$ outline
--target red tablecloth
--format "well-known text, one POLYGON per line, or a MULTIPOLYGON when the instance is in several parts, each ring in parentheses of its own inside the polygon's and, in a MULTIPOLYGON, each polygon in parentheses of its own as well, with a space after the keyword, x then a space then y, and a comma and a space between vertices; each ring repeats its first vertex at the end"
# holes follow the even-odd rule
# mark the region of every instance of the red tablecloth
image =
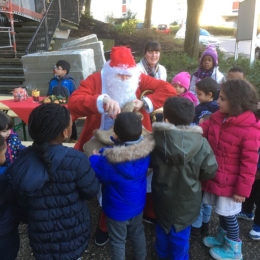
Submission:
MULTIPOLYGON (((42 103, 33 102, 32 96, 31 98, 30 96, 27 100, 16 102, 12 99, 8 100, 1 100, 0 102, 7 106, 13 111, 27 124, 28 124, 28 122, 29 116, 32 110, 41 104, 42 103)), ((40 100, 44 99, 46 97, 40 97, 40 100)), ((66 104, 65 106, 67 106, 66 104)))

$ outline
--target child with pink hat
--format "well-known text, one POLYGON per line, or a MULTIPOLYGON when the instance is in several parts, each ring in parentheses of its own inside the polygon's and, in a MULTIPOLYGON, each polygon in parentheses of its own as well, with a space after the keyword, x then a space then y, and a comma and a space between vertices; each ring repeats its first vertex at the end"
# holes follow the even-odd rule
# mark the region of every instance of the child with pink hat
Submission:
POLYGON ((196 96, 189 91, 190 81, 190 74, 187 72, 179 72, 172 80, 172 84, 176 91, 177 95, 178 96, 187 98, 193 102, 194 106, 198 106, 196 105, 198 104, 196 96))

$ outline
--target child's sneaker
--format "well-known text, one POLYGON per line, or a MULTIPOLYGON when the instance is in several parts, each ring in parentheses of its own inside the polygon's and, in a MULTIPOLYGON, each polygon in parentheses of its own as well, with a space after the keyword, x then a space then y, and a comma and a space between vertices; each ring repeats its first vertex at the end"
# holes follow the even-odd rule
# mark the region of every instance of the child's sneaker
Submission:
POLYGON ((253 228, 249 233, 249 237, 254 240, 260 240, 260 226, 259 226, 255 224, 254 224, 253 228))
POLYGON ((217 232, 216 237, 214 237, 208 236, 203 238, 203 244, 207 247, 220 247, 224 245, 225 240, 224 238, 227 232, 223 229, 224 228, 219 227, 217 232))
POLYGON ((246 213, 242 211, 236 215, 236 217, 242 219, 250 221, 253 221, 254 219, 254 214, 252 213, 246 213))

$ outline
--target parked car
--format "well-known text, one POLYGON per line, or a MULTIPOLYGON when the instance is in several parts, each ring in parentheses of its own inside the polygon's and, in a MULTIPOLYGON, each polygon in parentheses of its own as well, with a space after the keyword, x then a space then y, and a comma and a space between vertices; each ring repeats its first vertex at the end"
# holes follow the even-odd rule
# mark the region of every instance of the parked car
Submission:
POLYGON ((156 31, 162 33, 168 34, 172 31, 171 30, 168 26, 167 24, 159 24, 157 27, 156 31))
MULTIPOLYGON (((219 47, 220 45, 220 41, 208 32, 207 30, 200 28, 199 43, 205 46, 212 45, 219 47)), ((185 39, 186 26, 184 24, 177 32, 175 36, 176 39, 185 39)))

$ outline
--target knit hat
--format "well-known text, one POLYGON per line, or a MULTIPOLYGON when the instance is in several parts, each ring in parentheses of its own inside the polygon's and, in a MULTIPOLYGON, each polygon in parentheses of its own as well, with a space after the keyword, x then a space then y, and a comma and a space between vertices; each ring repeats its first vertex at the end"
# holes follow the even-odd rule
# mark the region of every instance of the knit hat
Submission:
POLYGON ((172 84, 177 84, 183 87, 187 90, 189 90, 190 82, 190 74, 187 72, 181 72, 177 74, 172 80, 172 84))
POLYGON ((203 57, 207 55, 211 56, 213 59, 214 66, 217 66, 218 64, 218 56, 215 46, 209 45, 202 54, 200 58, 200 64, 202 64, 203 57))
POLYGON ((132 55, 131 50, 130 48, 124 47, 113 47, 111 50, 110 59, 111 59, 109 64, 111 68, 112 67, 114 67, 124 70, 122 71, 132 68, 136 67, 136 63, 132 55))

